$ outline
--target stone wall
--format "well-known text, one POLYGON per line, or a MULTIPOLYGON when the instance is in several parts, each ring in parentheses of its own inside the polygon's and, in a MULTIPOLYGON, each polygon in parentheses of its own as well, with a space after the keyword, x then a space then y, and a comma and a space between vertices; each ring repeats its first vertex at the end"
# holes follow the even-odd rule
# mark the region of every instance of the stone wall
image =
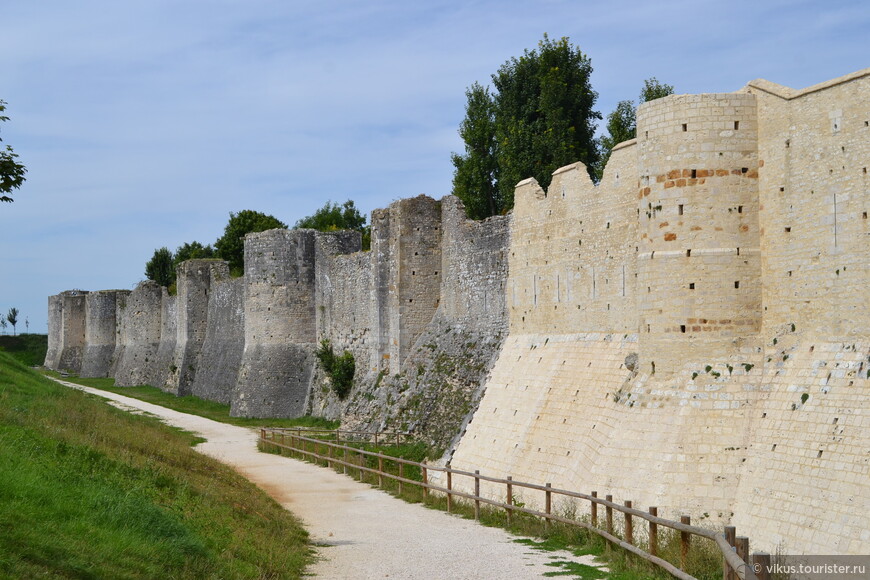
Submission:
POLYGON ((85 349, 79 374, 83 377, 104 377, 109 376, 115 351, 117 328, 116 316, 118 294, 125 295, 131 292, 124 290, 108 290, 89 293, 86 298, 85 329, 85 349))
POLYGON ((190 394, 205 399, 230 404, 233 391, 235 387, 244 349, 244 282, 242 278, 226 279, 226 271, 222 271, 220 276, 213 272, 208 299, 208 324, 190 394))
POLYGON ((89 292, 73 290, 61 293, 62 311, 61 320, 62 324, 59 359, 57 364, 59 369, 75 373, 80 372, 86 344, 86 297, 89 292))
POLYGON ((161 340, 161 314, 164 289, 152 281, 145 281, 138 284, 128 297, 120 322, 121 332, 124 338, 124 348, 115 371, 115 383, 119 386, 132 386, 148 384, 155 385, 163 384, 156 380, 158 353, 161 340))

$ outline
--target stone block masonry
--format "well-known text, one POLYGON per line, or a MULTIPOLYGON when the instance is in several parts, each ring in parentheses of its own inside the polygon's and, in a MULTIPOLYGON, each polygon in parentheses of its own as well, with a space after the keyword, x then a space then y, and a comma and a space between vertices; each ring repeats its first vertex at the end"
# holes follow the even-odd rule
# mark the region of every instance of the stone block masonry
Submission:
POLYGON ((104 377, 109 376, 115 351, 117 326, 116 314, 119 294, 123 296, 129 295, 130 291, 124 290, 108 290, 89 293, 86 298, 86 312, 85 321, 86 331, 85 341, 86 345, 79 374, 83 377, 104 377))
POLYGON ((517 184, 513 214, 469 223, 458 199, 410 198, 372 212, 372 251, 362 253, 356 233, 275 230, 247 236, 245 278, 231 282, 219 264, 188 263, 179 268, 179 296, 172 297, 151 282, 115 296, 113 323, 110 293, 72 291, 49 297, 49 367, 76 370, 103 367, 115 324, 114 357, 109 370, 119 384, 149 383, 230 403, 235 416, 297 416, 310 413, 342 419, 344 427, 405 429, 449 450, 444 459, 460 469, 606 494, 657 507, 670 520, 689 513, 695 522, 715 526, 733 523, 761 550, 786 552, 860 554, 870 551, 865 515, 870 511, 870 205, 870 73, 869 69, 798 91, 757 79, 736 93, 668 96, 639 107, 637 138, 615 147, 600 183, 594 185, 579 162, 557 170, 547 191, 530 179, 517 184), (356 360, 355 385, 346 400, 338 400, 313 356, 322 339, 356 360))

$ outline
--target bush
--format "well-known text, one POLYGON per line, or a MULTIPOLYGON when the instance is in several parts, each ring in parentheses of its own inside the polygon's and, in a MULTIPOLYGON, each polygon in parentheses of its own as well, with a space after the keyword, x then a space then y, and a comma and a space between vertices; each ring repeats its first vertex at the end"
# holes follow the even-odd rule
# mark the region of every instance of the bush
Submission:
POLYGON ((355 370, 355 360, 353 354, 345 350, 341 356, 336 355, 329 340, 323 340, 316 354, 322 368, 330 376, 333 391, 343 400, 349 393, 352 387, 355 370))

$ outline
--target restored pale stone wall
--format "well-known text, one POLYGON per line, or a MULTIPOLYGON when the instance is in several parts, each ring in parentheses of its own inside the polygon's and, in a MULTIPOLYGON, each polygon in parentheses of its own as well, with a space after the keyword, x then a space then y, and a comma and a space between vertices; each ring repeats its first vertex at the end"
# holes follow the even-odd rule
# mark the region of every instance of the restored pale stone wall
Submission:
POLYGON ((117 299, 119 295, 127 295, 131 291, 123 290, 108 290, 89 293, 86 298, 85 349, 80 372, 81 377, 104 377, 109 376, 115 351, 118 325, 116 317, 117 309, 117 299))
POLYGON ((159 314, 161 323, 160 340, 156 359, 149 373, 152 381, 150 385, 167 390, 167 384, 176 385, 177 381, 178 369, 175 363, 178 318, 177 314, 178 302, 177 296, 170 295, 165 287, 163 288, 159 314))

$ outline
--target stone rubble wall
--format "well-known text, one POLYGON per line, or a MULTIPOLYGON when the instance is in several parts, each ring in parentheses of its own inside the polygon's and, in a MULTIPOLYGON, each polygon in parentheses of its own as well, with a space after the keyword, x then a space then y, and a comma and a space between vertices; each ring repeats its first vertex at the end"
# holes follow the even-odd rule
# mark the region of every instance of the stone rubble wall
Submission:
POLYGON ((117 324, 116 317, 118 294, 130 294, 125 290, 108 290, 89 293, 86 298, 85 341, 86 345, 79 374, 83 377, 109 377, 116 345, 117 324))

